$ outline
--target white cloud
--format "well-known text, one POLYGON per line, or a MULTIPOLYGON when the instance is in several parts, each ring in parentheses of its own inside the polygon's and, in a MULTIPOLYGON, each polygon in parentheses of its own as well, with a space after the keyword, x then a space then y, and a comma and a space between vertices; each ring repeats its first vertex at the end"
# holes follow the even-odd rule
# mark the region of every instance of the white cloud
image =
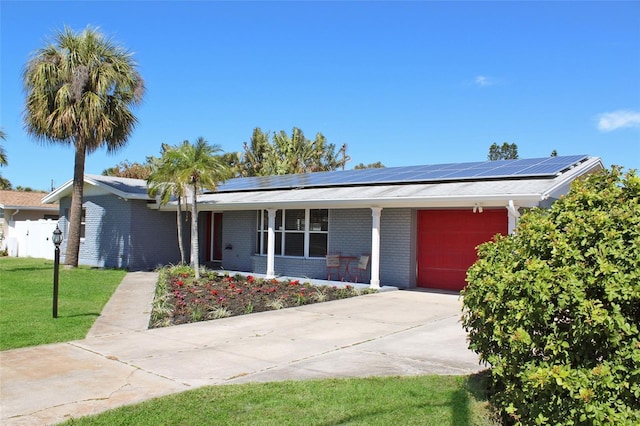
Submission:
POLYGON ((626 127, 640 127, 640 112, 627 110, 619 110, 617 111, 603 113, 598 116, 598 122, 597 126, 600 131, 607 132, 626 127))
POLYGON ((490 86, 495 84, 495 81, 491 78, 486 76, 480 75, 475 77, 474 82, 477 86, 484 87, 490 86))

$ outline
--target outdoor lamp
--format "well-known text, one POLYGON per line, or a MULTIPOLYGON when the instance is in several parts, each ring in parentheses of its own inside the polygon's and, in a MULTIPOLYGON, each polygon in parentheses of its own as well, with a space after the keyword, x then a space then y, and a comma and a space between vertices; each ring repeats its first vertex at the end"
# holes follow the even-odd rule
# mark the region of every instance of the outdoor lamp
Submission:
POLYGON ((56 228, 53 232, 52 240, 56 247, 59 247, 62 241, 62 232, 59 228, 57 224, 56 226, 56 228))
POLYGON ((57 318, 58 296, 58 283, 59 269, 60 249, 60 245, 62 241, 62 232, 56 224, 56 229, 53 231, 52 240, 55 246, 54 259, 54 272, 53 295, 53 318, 57 318))

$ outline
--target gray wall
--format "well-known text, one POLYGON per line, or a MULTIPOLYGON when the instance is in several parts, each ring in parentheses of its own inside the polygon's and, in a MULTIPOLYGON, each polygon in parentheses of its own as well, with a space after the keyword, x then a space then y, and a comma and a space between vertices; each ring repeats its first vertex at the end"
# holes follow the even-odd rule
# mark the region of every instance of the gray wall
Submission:
MULTIPOLYGON (((162 264, 179 262, 179 253, 176 234, 175 213, 151 210, 146 207, 146 202, 142 200, 124 200, 112 195, 85 196, 83 206, 86 210, 85 237, 80 243, 79 263, 88 266, 123 268, 131 270, 145 270, 152 269, 162 264)), ((63 216, 66 209, 70 208, 70 197, 60 200, 61 227, 64 239, 61 249, 61 260, 64 261, 66 251, 67 229, 67 218, 63 216)))
MULTIPOLYGON (((175 212, 163 212, 147 209, 145 201, 133 200, 127 201, 111 195, 85 197, 86 219, 86 235, 80 246, 80 264, 102 267, 114 267, 138 270, 152 269, 162 264, 178 263, 180 258, 176 234, 175 212)), ((381 219, 381 255, 380 274, 381 284, 406 288, 415 286, 415 242, 416 214, 414 209, 383 209, 381 219)), ((266 273, 266 256, 255 255, 257 218, 256 211, 228 211, 223 214, 223 248, 222 269, 261 273, 266 273)), ((328 252, 358 257, 371 252, 371 237, 372 215, 370 209, 332 209, 329 214, 329 229, 328 252)), ((325 258, 275 257, 275 271, 277 275, 305 277, 321 279, 327 277, 325 258)), ((204 254, 206 223, 204 213, 199 221, 200 249, 204 254)), ((66 218, 62 217, 60 224, 65 238, 61 252, 63 259, 66 249, 66 218)), ((188 257, 190 220, 185 221, 185 246, 188 257)), ((70 197, 60 201, 60 215, 70 206, 70 197)), ((370 262, 368 269, 362 276, 363 283, 370 281, 370 262)), ((352 272, 356 269, 357 261, 351 264, 352 272)))
MULTIPOLYGON (((381 261, 380 276, 382 285, 392 285, 404 288, 415 287, 415 238, 416 214, 414 209, 383 209, 381 219, 381 261)), ((266 256, 255 255, 256 228, 257 224, 256 211, 230 211, 224 213, 223 238, 223 268, 231 270, 260 273, 266 273, 266 256), (224 250, 229 243, 233 246, 233 250, 224 250)), ((329 215, 329 233, 328 252, 358 257, 371 252, 371 237, 372 213, 370 209, 331 209, 329 215)), ((327 275, 325 258, 276 257, 274 267, 276 275, 326 279, 327 275)), ((370 262, 367 270, 362 276, 362 282, 370 281, 370 262)), ((350 266, 353 272, 358 262, 352 262, 350 266)))
POLYGON ((129 269, 141 270, 154 269, 162 265, 179 263, 180 257, 177 236, 176 213, 153 210, 148 208, 145 201, 129 201, 131 218, 131 235, 129 257, 129 269))
POLYGON ((415 287, 415 256, 416 216, 416 211, 412 209, 383 209, 381 214, 380 237, 380 279, 382 285, 389 285, 404 288, 410 288, 415 287))
POLYGON ((253 270, 252 258, 254 257, 257 234, 256 228, 257 224, 257 215, 256 211, 232 211, 223 213, 222 256, 222 267, 229 270, 251 272, 261 272, 253 270))

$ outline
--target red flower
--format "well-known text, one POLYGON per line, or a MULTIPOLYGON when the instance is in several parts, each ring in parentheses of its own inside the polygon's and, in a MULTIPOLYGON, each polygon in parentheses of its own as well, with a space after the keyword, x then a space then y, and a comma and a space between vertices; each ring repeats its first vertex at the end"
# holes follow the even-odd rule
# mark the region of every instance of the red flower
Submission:
POLYGON ((184 282, 180 280, 178 280, 177 283, 178 286, 183 286, 184 284, 184 282))
POLYGON ((290 284, 292 286, 298 285, 300 281, 298 280, 293 280, 295 281, 291 281, 290 284))
POLYGON ((248 275, 250 276, 247 276, 247 280, 249 283, 253 283, 255 280, 255 279, 252 275, 248 275))

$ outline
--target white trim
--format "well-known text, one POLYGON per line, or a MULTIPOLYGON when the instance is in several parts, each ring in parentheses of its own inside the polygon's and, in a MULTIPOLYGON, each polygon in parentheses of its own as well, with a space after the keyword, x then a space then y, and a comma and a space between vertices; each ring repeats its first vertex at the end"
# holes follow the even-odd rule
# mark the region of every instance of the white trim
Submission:
POLYGON ((274 255, 275 249, 275 218, 277 209, 269 208, 271 209, 267 209, 268 215, 268 221, 267 254, 267 263, 266 278, 270 279, 275 277, 275 259, 274 255))
MULTIPOLYGON (((84 175, 84 184, 92 185, 126 200, 130 199, 147 200, 153 200, 148 194, 143 195, 138 193, 125 192, 117 189, 110 185, 100 181, 88 175, 84 175)), ((48 204, 56 202, 65 197, 72 194, 73 179, 66 182, 55 190, 44 197, 41 200, 43 204, 48 204)), ((135 179, 131 179, 129 180, 145 182, 143 180, 135 179)), ((114 182, 118 182, 117 178, 114 182)))
POLYGON ((380 289, 380 278, 379 274, 380 266, 380 220, 382 208, 380 207, 371 207, 372 215, 372 235, 371 258, 371 274, 370 287, 373 289, 380 289))

